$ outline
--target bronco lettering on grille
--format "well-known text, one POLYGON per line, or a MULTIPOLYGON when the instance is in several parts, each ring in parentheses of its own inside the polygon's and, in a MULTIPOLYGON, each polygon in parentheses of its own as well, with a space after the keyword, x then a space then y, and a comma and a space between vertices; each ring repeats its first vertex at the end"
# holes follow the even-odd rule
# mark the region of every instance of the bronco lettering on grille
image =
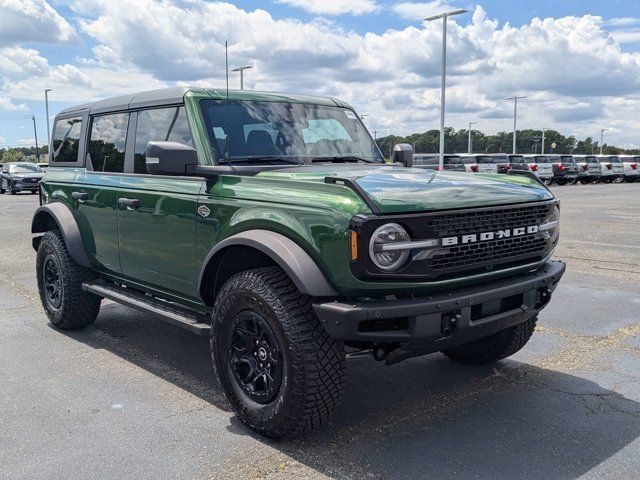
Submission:
POLYGON ((535 225, 531 226, 500 230, 496 231, 484 232, 477 234, 468 234, 459 236, 445 237, 441 238, 441 246, 451 246, 461 244, 467 244, 493 240, 520 236, 537 233, 539 230, 539 226, 535 225))

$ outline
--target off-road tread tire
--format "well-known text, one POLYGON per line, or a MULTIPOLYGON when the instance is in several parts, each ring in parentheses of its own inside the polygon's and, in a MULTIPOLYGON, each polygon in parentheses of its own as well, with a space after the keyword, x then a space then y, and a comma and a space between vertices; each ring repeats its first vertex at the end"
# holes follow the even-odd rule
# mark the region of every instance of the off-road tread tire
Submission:
POLYGON ((443 351, 442 353, 451 359, 458 362, 471 365, 480 365, 497 361, 508 357, 514 354, 524 347, 531 337, 535 329, 537 318, 535 316, 522 323, 498 332, 488 337, 484 338, 443 351))
POLYGON ((102 297, 83 291, 82 284, 95 279, 96 274, 90 269, 79 266, 69 254, 63 239, 59 231, 50 231, 43 234, 38 250, 36 260, 36 272, 39 292, 42 304, 46 314, 52 324, 59 329, 68 330, 83 328, 93 324, 98 315, 102 297), (60 309, 53 311, 48 309, 44 294, 42 275, 43 262, 48 252, 48 248, 52 250, 58 259, 60 267, 60 274, 63 279, 63 299, 60 309))
POLYGON ((286 273, 280 267, 267 267, 240 272, 226 282, 218 294, 213 313, 211 335, 211 350, 215 373, 226 396, 237 416, 249 427, 262 435, 273 438, 289 437, 309 431, 317 427, 332 414, 341 399, 344 387, 346 362, 343 343, 329 337, 312 308, 311 297, 301 294, 286 273), (232 318, 225 318, 228 314, 243 297, 256 297, 273 311, 273 317, 267 321, 275 320, 272 328, 284 334, 286 345, 281 345, 283 352, 283 361, 287 363, 289 382, 286 387, 284 378, 277 396, 263 411, 258 412, 230 387, 227 365, 219 365, 216 338, 227 320, 227 328, 232 318), (285 349, 290 353, 289 361, 284 358, 285 349))

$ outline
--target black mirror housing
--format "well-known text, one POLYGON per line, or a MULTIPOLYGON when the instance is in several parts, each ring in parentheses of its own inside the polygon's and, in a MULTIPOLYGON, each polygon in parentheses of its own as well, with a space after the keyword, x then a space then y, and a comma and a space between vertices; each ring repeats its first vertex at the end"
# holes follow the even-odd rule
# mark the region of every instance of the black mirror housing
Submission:
POLYGON ((197 151, 190 146, 178 142, 156 141, 149 141, 146 146, 146 166, 148 174, 161 175, 186 175, 188 165, 198 166, 197 151))
POLYGON ((412 167, 413 163, 413 155, 414 153, 412 145, 404 143, 405 144, 397 144, 394 146, 392 160, 395 163, 400 163, 406 167, 412 167))

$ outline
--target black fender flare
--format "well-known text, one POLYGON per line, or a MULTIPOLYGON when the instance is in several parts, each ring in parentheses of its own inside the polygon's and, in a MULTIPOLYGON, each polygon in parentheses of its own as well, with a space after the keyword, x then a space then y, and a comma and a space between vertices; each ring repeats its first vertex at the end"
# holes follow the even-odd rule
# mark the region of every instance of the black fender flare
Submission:
POLYGON ((227 248, 234 246, 244 246, 253 248, 266 255, 286 272, 301 293, 315 297, 331 297, 339 295, 316 263, 303 248, 291 239, 279 233, 261 229, 256 229, 238 233, 223 240, 213 247, 203 263, 198 280, 198 291, 202 297, 204 292, 202 290, 203 282, 209 266, 220 260, 227 248))
MULTIPOLYGON (((75 262, 82 267, 91 268, 92 266, 87 255, 79 228, 71 211, 66 205, 60 202, 54 202, 39 207, 34 214, 31 229, 31 234, 44 233, 52 229, 50 219, 56 224, 63 237, 67 250, 75 262)), ((32 242, 35 250, 39 244, 39 236, 32 242)))

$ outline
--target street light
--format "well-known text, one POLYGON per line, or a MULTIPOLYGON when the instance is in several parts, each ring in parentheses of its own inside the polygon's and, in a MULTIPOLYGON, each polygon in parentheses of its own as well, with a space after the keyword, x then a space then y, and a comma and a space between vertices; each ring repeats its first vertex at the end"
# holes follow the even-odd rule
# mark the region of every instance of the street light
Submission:
POLYGON ((39 151, 37 136, 36 124, 36 120, 34 115, 32 115, 33 124, 34 130, 34 134, 36 153, 36 157, 38 162, 40 162, 40 158, 39 151))
POLYGON ((546 128, 542 128, 542 133, 541 152, 544 156, 545 138, 545 134, 546 128))
POLYGON ((479 123, 476 121, 474 122, 469 122, 468 139, 468 153, 471 154, 472 154, 472 125, 479 123))
POLYGON ((600 146, 600 155, 604 154, 603 153, 603 142, 604 132, 610 130, 609 128, 603 128, 602 130, 601 128, 600 146))
POLYGON ((507 100, 514 100, 514 112, 513 135, 513 154, 516 154, 516 139, 517 117, 517 105, 518 99, 523 99, 528 97, 525 96, 515 96, 511 97, 508 97, 504 99, 507 100))
POLYGON ((233 72, 240 72, 240 89, 243 90, 243 74, 244 70, 250 69, 254 67, 250 65, 245 65, 247 66, 243 66, 232 69, 233 72))
POLYGON ((50 89, 45 89, 44 93, 45 95, 45 103, 47 134, 47 141, 49 144, 50 140, 50 134, 49 115, 48 96, 48 92, 49 92, 53 91, 50 89))
POLYGON ((424 21, 433 21, 439 19, 443 19, 442 49, 441 60, 441 101, 440 124, 439 166, 439 170, 443 171, 444 160, 445 134, 444 130, 445 118, 445 98, 446 76, 446 48, 447 26, 447 21, 448 17, 465 13, 469 10, 464 9, 456 10, 425 18, 424 21))

